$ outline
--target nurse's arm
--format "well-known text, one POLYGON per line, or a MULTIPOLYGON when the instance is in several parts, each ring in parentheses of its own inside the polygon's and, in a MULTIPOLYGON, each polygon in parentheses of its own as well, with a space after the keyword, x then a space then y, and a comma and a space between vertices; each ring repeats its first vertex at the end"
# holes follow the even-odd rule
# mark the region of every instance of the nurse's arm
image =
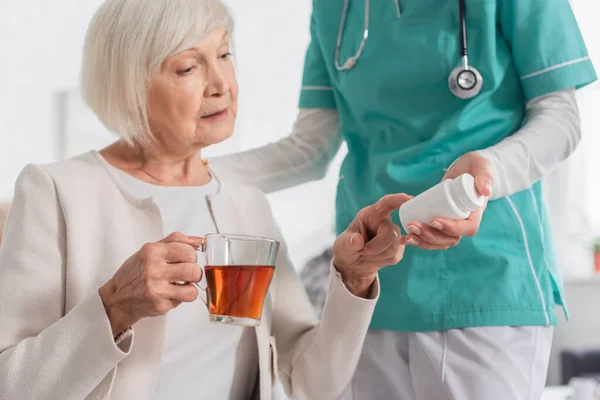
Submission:
MULTIPOLYGON (((492 190, 489 199, 496 199, 511 195, 528 188, 548 174, 574 151, 581 138, 579 115, 575 95, 575 89, 566 89, 535 98, 527 104, 525 125, 511 136, 491 147, 477 152, 489 161, 493 180, 492 190)), ((409 234, 406 239, 408 243, 424 249, 437 249, 451 247, 458 243, 457 239, 464 236, 473 236, 478 232, 482 211, 476 211, 466 220, 451 220, 436 218, 437 226, 432 223, 431 227, 416 222, 409 224, 409 234)), ((458 171, 451 171, 452 167, 459 168, 461 174, 466 167, 459 165, 462 161, 471 165, 467 169, 476 175, 478 171, 484 171, 483 176, 489 175, 486 165, 476 166, 473 162, 482 162, 481 158, 474 158, 472 152, 454 162, 447 172, 456 175, 458 171)))
POLYGON ((342 138, 339 129, 339 120, 337 111, 332 109, 318 108, 301 108, 291 134, 276 142, 251 150, 211 159, 210 163, 220 177, 228 181, 243 182, 257 187, 266 193, 283 189, 307 182, 322 179, 326 174, 332 160, 338 152, 342 142, 342 138))
POLYGON ((492 163, 494 183, 490 199, 496 199, 508 196, 530 187, 549 173, 561 162, 571 155, 576 148, 581 138, 580 119, 575 94, 575 88, 555 92, 535 98, 527 104, 526 117, 526 122, 523 127, 512 135, 495 145, 479 152, 492 163))

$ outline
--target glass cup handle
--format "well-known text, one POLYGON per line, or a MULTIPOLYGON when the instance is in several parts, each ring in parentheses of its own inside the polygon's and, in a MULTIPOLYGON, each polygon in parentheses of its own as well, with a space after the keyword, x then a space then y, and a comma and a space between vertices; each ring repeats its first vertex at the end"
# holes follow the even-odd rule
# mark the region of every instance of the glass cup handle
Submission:
MULTIPOLYGON (((194 282, 190 282, 198 289, 200 299, 201 299, 209 311, 210 311, 208 303, 208 294, 207 287, 203 287, 198 283, 194 282), (202 297, 202 292, 204 292, 204 297, 202 297)), ((206 250, 206 243, 204 240, 197 251, 199 253, 205 254, 206 250)), ((205 271, 202 267, 203 277, 205 277, 205 271)))
POLYGON ((209 309, 208 302, 208 295, 207 288, 203 288, 200 284, 195 282, 191 282, 198 290, 200 299, 201 299, 208 309, 209 309), (202 297, 202 292, 204 292, 204 296, 207 298, 202 297))

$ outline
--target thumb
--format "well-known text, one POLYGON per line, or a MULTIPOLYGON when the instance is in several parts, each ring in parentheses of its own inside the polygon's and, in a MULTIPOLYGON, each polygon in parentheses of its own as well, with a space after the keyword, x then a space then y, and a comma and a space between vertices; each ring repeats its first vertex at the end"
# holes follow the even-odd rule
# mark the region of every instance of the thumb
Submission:
POLYGON ((479 157, 478 159, 474 160, 471 166, 471 173, 475 180, 475 186, 480 195, 486 196, 490 196, 491 194, 494 182, 491 162, 487 158, 479 157))
POLYGON ((477 191, 480 195, 488 197, 492 194, 493 184, 493 178, 489 175, 483 175, 479 174, 481 175, 476 175, 475 180, 475 187, 477 191))

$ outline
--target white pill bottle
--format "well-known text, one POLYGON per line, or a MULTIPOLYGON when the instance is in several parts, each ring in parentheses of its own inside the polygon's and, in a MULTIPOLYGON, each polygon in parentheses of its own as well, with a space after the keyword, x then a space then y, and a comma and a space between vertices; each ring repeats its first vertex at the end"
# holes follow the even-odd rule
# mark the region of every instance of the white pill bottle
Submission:
POLYGON ((400 221, 405 232, 408 224, 411 222, 420 222, 429 226, 433 219, 438 218, 445 218, 459 220, 463 220, 469 217, 472 212, 482 207, 485 203, 486 198, 478 193, 475 188, 475 182, 472 175, 465 173, 454 179, 448 179, 443 181, 403 204, 399 209, 400 221))

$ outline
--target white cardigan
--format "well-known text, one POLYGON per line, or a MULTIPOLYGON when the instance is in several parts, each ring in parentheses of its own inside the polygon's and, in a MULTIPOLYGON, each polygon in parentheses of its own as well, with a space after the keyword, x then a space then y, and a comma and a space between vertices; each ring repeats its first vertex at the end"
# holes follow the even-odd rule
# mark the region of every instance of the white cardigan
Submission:
MULTIPOLYGON (((122 186, 103 158, 94 151, 69 160, 47 165, 28 165, 18 178, 13 206, 8 217, 4 241, 0 250, 0 398, 6 400, 49 399, 99 399, 148 400, 153 398, 163 351, 165 324, 165 317, 143 318, 116 345, 98 290, 143 243, 160 240, 170 232, 163 232, 159 209, 151 199, 138 200, 122 186)), ((285 389, 294 399, 337 399, 349 383, 357 363, 376 300, 361 299, 349 294, 334 269, 328 300, 320 324, 316 319, 309 300, 288 259, 286 249, 265 197, 256 189, 239 184, 231 185, 221 182, 221 188, 217 194, 207 199, 219 232, 257 235, 276 238, 282 242, 274 279, 266 302, 261 325, 256 328, 259 357, 259 395, 261 400, 272 399, 272 385, 278 375, 285 389)))

